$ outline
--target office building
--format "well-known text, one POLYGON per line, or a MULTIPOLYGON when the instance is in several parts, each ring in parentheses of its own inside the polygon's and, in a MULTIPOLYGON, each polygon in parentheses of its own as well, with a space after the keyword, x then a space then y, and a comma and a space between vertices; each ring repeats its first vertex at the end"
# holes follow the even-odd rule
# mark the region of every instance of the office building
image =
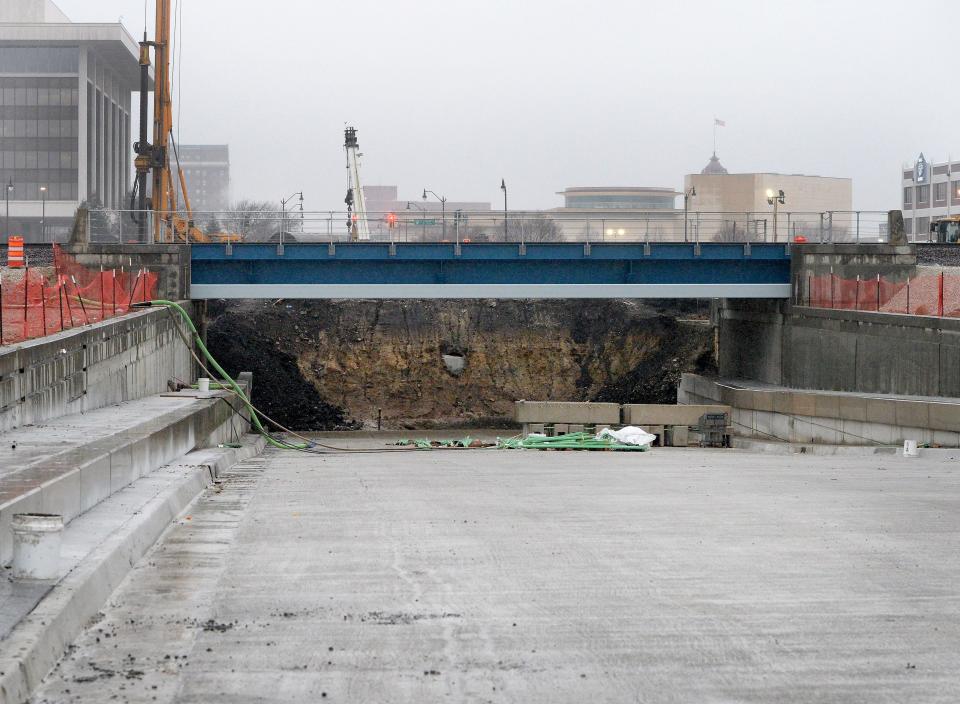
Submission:
MULTIPOLYGON (((120 23, 73 23, 49 0, 2 0, 0 6, 0 180, 9 193, 10 231, 0 235, 20 234, 29 242, 64 240, 69 234, 77 206, 84 201, 112 208, 126 207, 125 196, 130 191, 132 163, 131 92, 139 89, 139 45, 120 23)), ((6 217, 0 221, 6 228, 6 217)))
POLYGON ((930 223, 938 218, 953 215, 960 214, 960 162, 931 162, 921 153, 913 165, 901 169, 904 225, 907 239, 925 241, 931 238, 930 223))
POLYGON ((201 213, 223 211, 229 209, 230 189, 229 145, 178 145, 177 152, 179 163, 183 170, 193 213, 201 213))

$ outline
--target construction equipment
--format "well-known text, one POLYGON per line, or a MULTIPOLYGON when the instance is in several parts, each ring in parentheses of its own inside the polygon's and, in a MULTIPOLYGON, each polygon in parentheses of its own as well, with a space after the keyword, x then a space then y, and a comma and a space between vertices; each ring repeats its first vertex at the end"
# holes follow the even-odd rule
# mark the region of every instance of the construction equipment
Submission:
POLYGON ((173 134, 173 112, 170 73, 171 41, 171 0, 156 0, 155 39, 149 42, 146 32, 140 46, 140 119, 139 140, 134 144, 136 177, 131 199, 131 209, 139 213, 138 223, 141 240, 146 238, 147 221, 146 211, 153 210, 152 236, 153 242, 235 242, 241 239, 240 235, 233 233, 206 234, 194 225, 184 174, 180 166, 173 134), (155 74, 152 143, 148 141, 148 107, 150 52, 152 46, 154 53, 155 74), (177 160, 176 185, 170 160, 170 145, 177 160), (177 184, 182 194, 185 217, 178 206, 177 184), (147 197, 147 174, 152 174, 149 201, 147 197))
POLYGON ((345 141, 344 146, 346 154, 348 177, 348 187, 345 202, 347 206, 348 217, 346 225, 352 241, 370 240, 370 233, 360 175, 359 148, 356 129, 349 125, 345 130, 345 141))
POLYGON ((949 215, 932 220, 930 226, 930 232, 934 237, 935 242, 947 244, 956 244, 960 243, 960 215, 949 215))
POLYGON ((730 419, 727 413, 708 412, 702 415, 695 430, 700 434, 700 447, 730 447, 731 437, 730 419))

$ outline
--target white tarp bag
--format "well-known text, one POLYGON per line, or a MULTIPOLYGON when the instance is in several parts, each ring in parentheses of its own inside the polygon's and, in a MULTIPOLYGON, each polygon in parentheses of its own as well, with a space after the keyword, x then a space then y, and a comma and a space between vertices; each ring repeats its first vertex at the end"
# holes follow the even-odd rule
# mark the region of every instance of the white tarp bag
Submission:
POLYGON ((595 437, 599 440, 607 438, 612 439, 621 444, 644 446, 650 447, 657 437, 639 428, 632 426, 628 426, 618 430, 613 430, 609 428, 602 429, 595 437))

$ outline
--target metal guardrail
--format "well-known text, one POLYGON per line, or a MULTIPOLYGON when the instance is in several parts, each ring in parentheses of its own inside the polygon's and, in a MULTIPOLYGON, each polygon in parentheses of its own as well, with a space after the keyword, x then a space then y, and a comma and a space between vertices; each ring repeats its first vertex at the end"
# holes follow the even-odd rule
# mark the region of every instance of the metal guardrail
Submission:
MULTIPOLYGON (((606 211, 592 215, 559 211, 465 211, 444 212, 417 209, 367 214, 371 242, 542 242, 559 241, 592 243, 599 242, 855 242, 874 243, 887 241, 887 212, 880 211, 779 212, 775 219, 772 212, 698 212, 666 211, 662 214, 606 211)), ((345 212, 218 211, 193 213, 192 225, 203 234, 190 240, 197 242, 340 242, 353 240, 349 226, 354 216, 345 212)), ((88 230, 92 242, 152 242, 153 238, 153 213, 124 210, 97 210, 88 212, 88 230)), ((164 241, 176 241, 169 221, 160 227, 164 241)))

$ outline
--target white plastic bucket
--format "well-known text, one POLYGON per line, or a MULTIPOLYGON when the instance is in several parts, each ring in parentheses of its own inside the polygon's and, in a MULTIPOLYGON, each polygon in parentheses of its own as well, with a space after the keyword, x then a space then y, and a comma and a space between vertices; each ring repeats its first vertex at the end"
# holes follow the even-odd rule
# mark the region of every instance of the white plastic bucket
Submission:
POLYGON ((905 440, 904 444, 903 453, 904 457, 914 458, 919 456, 919 452, 916 440, 905 440))
POLYGON ((12 570, 14 579, 50 580, 59 577, 59 569, 63 523, 62 516, 50 514, 27 514, 13 514, 11 525, 13 537, 13 557, 12 570))
POLYGON ((209 392, 210 388, 210 379, 205 377, 201 377, 197 379, 198 385, 198 392, 209 392))

